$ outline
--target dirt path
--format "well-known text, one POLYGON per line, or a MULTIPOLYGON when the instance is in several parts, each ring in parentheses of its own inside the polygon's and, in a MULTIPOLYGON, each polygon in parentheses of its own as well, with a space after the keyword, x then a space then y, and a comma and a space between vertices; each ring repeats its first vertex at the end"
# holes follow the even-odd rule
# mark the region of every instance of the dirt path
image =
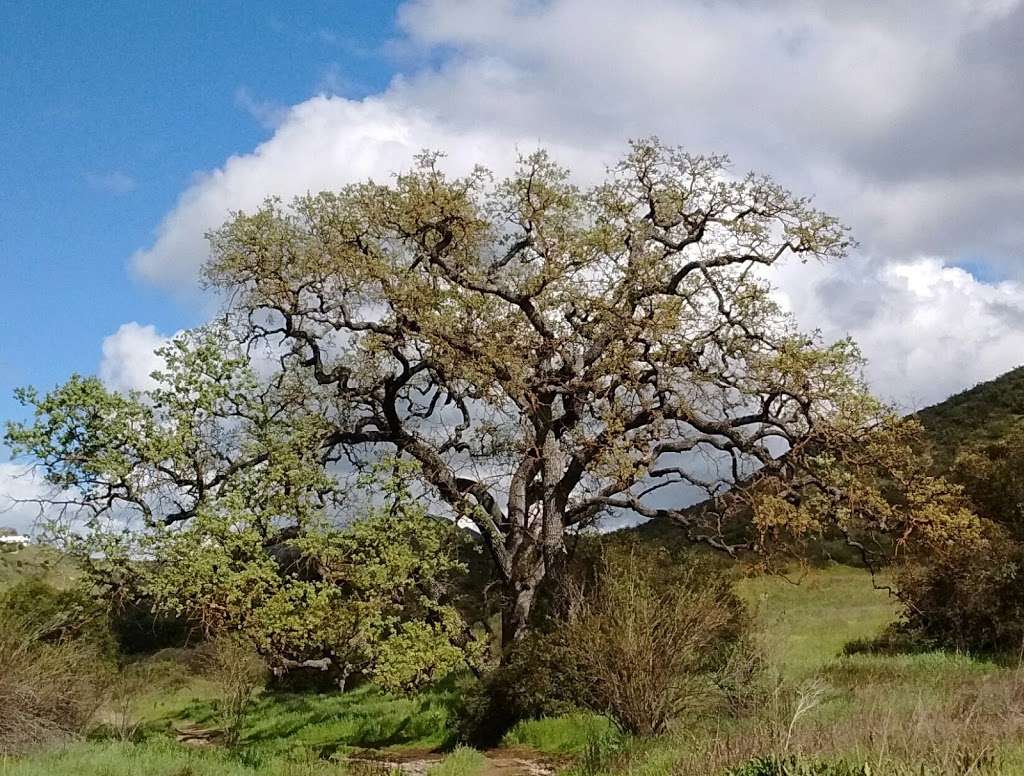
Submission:
MULTIPOLYGON (((553 763, 544 760, 530 752, 517 749, 496 749, 483 752, 486 763, 479 776, 553 776, 556 770, 553 763)), ((411 753, 392 759, 386 755, 381 757, 370 756, 368 752, 366 756, 354 756, 347 759, 351 763, 365 763, 368 768, 381 769, 398 769, 406 776, 426 776, 430 767, 439 763, 442 756, 436 754, 418 755, 411 753)))

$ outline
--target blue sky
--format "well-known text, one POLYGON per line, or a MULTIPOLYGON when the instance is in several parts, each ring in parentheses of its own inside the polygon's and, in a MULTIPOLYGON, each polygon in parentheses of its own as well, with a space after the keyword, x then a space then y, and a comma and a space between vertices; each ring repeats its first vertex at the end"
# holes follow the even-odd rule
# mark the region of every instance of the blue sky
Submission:
POLYGON ((0 4, 0 276, 0 419, 19 414, 10 394, 16 385, 52 386, 73 371, 92 373, 100 359, 100 342, 126 321, 139 320, 166 332, 200 322, 201 309, 135 277, 127 265, 132 252, 151 241, 152 231, 199 171, 215 167, 230 155, 247 151, 273 132, 255 105, 288 106, 326 89, 354 98, 383 88, 393 72, 392 60, 379 50, 394 33, 394 5, 384 2, 304 2, 298 15, 279 3, 260 1, 170 2, 7 0, 0 4))

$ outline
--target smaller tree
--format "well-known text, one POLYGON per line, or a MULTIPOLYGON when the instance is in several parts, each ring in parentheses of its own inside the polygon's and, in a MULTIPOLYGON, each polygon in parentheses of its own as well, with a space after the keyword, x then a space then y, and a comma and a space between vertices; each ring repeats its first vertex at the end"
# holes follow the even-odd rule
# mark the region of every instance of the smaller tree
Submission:
POLYGON ((448 600, 450 578, 464 569, 453 553, 452 526, 429 517, 398 477, 385 480, 381 486, 387 495, 383 504, 346 526, 338 527, 322 519, 309 519, 301 535, 280 541, 268 549, 263 533, 235 496, 229 496, 215 509, 202 509, 186 528, 152 533, 144 551, 155 562, 139 565, 140 589, 153 599, 159 610, 196 621, 210 636, 234 631, 243 634, 272 667, 284 669, 299 662, 329 660, 342 686, 353 673, 366 674, 387 689, 405 691, 446 675, 468 657, 472 641, 461 615, 448 600))
POLYGON ((954 459, 950 476, 960 486, 981 517, 981 531, 965 540, 932 547, 927 555, 910 558, 897 579, 905 607, 903 620, 885 638, 898 642, 909 639, 918 647, 944 647, 975 652, 1002 653, 1018 651, 1024 641, 1024 522, 1024 479, 1019 475, 1024 457, 1024 428, 1014 429, 1001 438, 966 447, 954 459))
POLYGON ((448 673, 465 658, 474 643, 451 599, 450 582, 465 569, 455 554, 460 543, 452 522, 432 519, 407 486, 413 475, 410 462, 382 461, 355 481, 338 476, 338 463, 322 446, 323 419, 310 411, 286 374, 261 383, 249 358, 223 327, 212 326, 182 335, 159 352, 167 366, 153 375, 157 386, 144 394, 111 393, 97 379, 76 377, 44 397, 28 389, 18 395, 36 410, 33 425, 9 424, 7 438, 16 453, 27 453, 39 462, 53 488, 69 495, 49 499, 51 533, 86 570, 109 599, 150 603, 156 613, 185 618, 210 637, 230 632, 243 634, 275 670, 309 660, 329 660, 342 680, 359 671, 389 688, 404 690, 448 673))
POLYGON ((231 747, 238 742, 244 723, 256 694, 265 684, 267 673, 266 663, 254 650, 250 641, 238 634, 225 634, 213 641, 210 647, 208 672, 218 689, 218 710, 226 744, 231 747))
POLYGON ((962 485, 980 515, 1003 526, 1019 539, 1024 539, 1024 479, 1021 475, 1021 469, 1024 464, 1024 426, 1013 429, 1001 438, 966 448, 956 458, 952 467, 951 477, 962 485))

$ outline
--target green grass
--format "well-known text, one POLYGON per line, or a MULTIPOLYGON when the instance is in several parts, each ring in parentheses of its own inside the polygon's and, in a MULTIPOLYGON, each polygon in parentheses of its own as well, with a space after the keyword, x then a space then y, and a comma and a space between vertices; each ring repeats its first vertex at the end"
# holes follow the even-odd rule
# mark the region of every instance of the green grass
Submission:
POLYGON ((141 743, 81 742, 64 748, 23 759, 0 759, 0 776, 332 776, 346 773, 340 765, 311 759, 272 758, 252 753, 232 753, 217 749, 202 749, 185 747, 168 740, 158 740, 141 743))
POLYGON ((563 755, 576 755, 584 751, 595 738, 607 735, 614 731, 614 725, 606 718, 595 714, 580 713, 555 717, 520 721, 507 733, 502 742, 506 746, 523 746, 544 754, 563 755))
MULTIPOLYGON (((325 757, 355 749, 435 749, 444 745, 449 735, 450 710, 455 692, 451 683, 442 685, 409 698, 388 695, 368 685, 343 693, 265 694, 257 698, 243 726, 240 741, 241 746, 265 753, 284 754, 309 751, 325 757)), ((165 730, 188 723, 217 727, 216 705, 208 694, 208 685, 198 683, 178 690, 171 699, 164 698, 158 703, 152 703, 146 727, 151 731, 165 730), (188 699, 190 689, 195 694, 188 699)))
POLYGON ((0 590, 24 580, 32 578, 38 578, 57 587, 65 587, 78 573, 55 551, 44 546, 30 545, 20 548, 0 547, 0 590))
POLYGON ((787 678, 797 679, 811 675, 842 654, 843 647, 851 640, 876 637, 898 614, 898 604, 885 591, 873 589, 869 575, 863 570, 842 566, 834 566, 822 569, 814 568, 787 577, 795 584, 775 576, 763 576, 744 579, 739 582, 738 591, 754 613, 762 639, 771 659, 787 678))
POLYGON ((483 771, 487 762, 485 756, 475 749, 464 747, 458 747, 443 758, 439 764, 432 766, 428 769, 428 776, 475 776, 483 771))

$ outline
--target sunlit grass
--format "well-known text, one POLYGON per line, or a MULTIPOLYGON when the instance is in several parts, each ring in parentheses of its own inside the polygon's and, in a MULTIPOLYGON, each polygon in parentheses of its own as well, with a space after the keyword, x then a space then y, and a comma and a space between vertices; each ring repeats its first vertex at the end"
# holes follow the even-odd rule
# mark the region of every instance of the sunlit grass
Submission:
POLYGON ((475 776, 483 771, 487 763, 485 756, 481 753, 473 749, 465 747, 458 747, 444 757, 440 763, 429 768, 427 772, 429 776, 475 776))
POLYGON ((760 576, 739 580, 738 591, 754 614, 761 638, 773 662, 787 677, 798 678, 812 674, 842 654, 844 645, 856 639, 868 639, 878 636, 898 615, 898 604, 886 591, 873 589, 870 575, 864 570, 842 566, 834 566, 824 569, 810 568, 784 578, 776 576, 760 576))

